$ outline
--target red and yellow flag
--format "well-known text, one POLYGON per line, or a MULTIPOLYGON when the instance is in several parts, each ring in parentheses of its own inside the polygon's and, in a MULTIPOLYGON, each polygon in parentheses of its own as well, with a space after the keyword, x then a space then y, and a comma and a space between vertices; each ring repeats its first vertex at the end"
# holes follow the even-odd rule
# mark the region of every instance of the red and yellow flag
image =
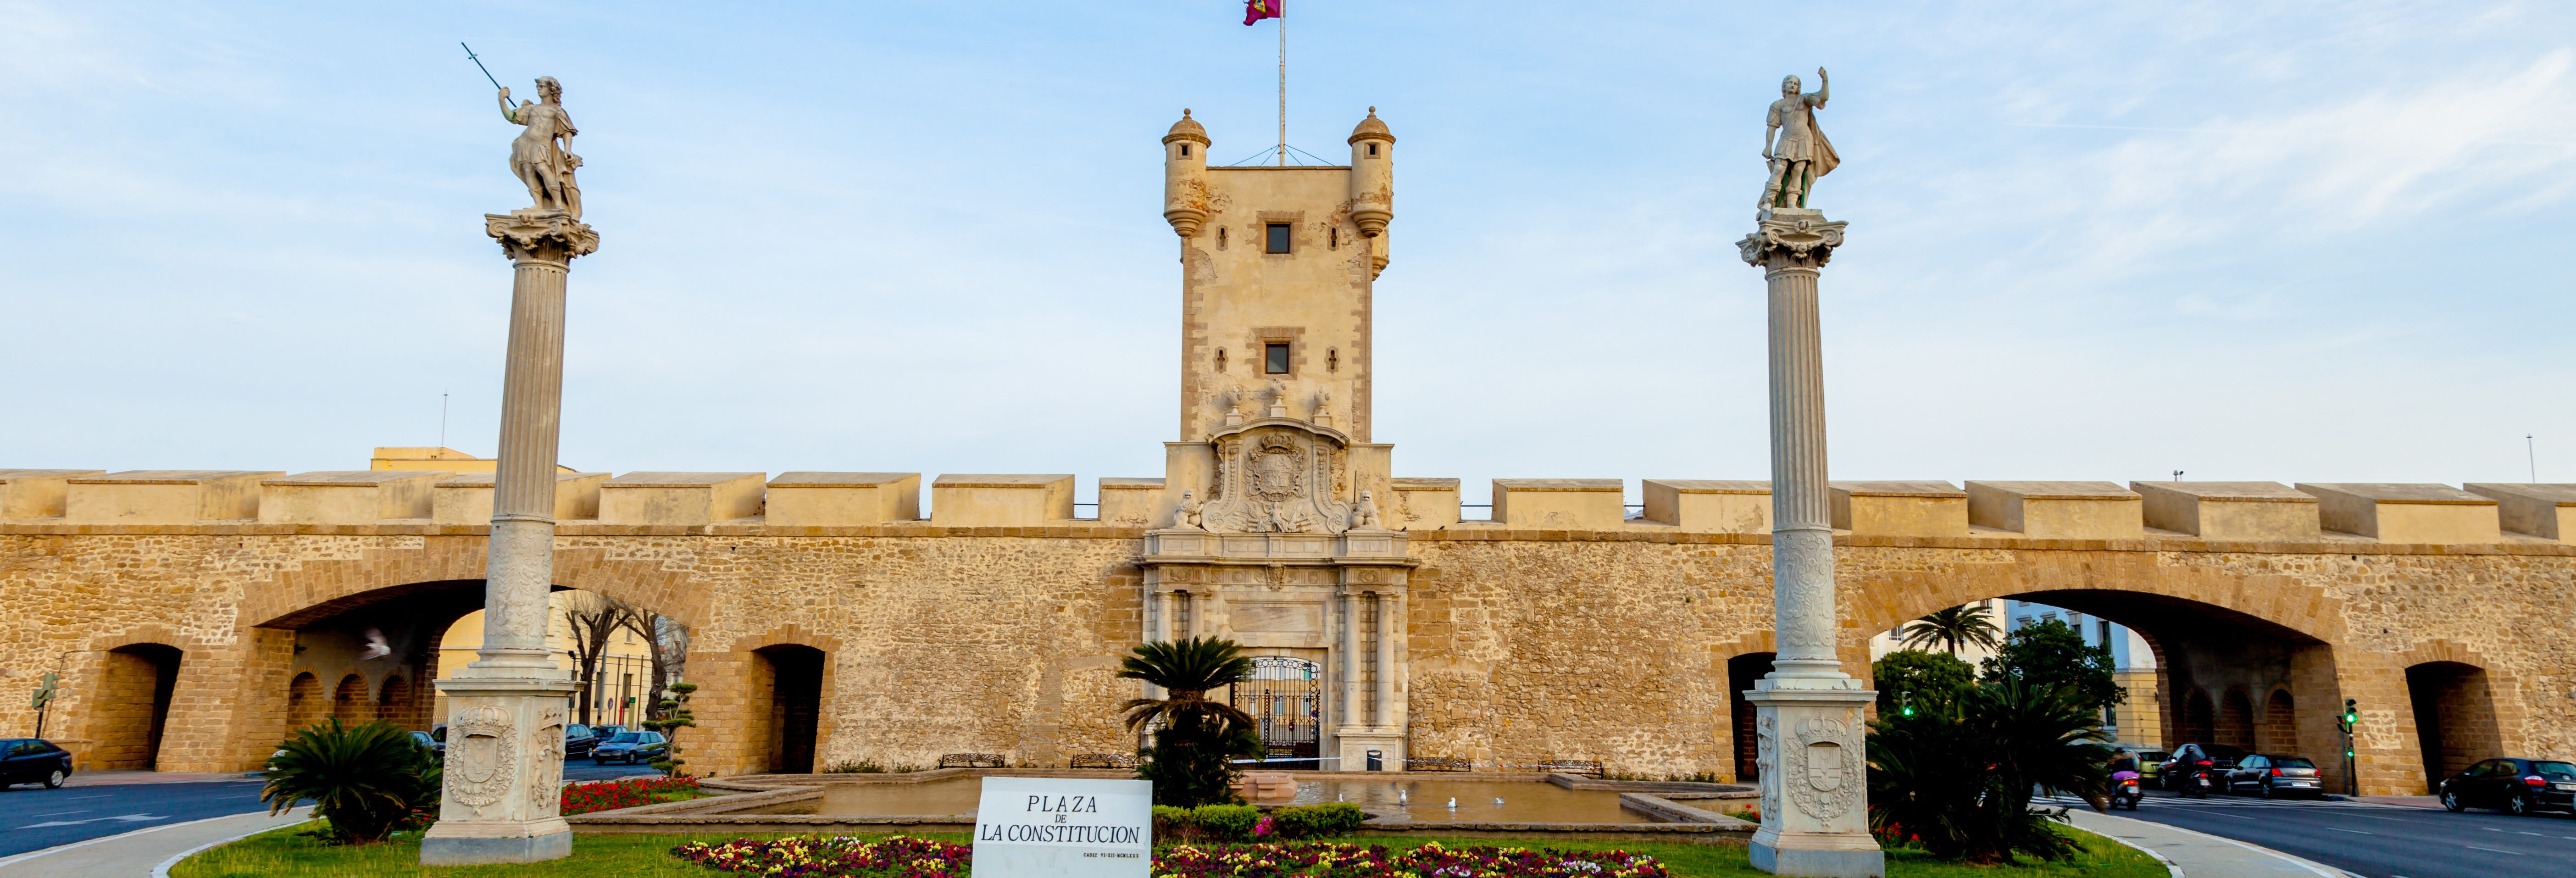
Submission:
POLYGON ((1243 24, 1249 26, 1262 19, 1283 17, 1283 0, 1246 0, 1246 14, 1243 24))

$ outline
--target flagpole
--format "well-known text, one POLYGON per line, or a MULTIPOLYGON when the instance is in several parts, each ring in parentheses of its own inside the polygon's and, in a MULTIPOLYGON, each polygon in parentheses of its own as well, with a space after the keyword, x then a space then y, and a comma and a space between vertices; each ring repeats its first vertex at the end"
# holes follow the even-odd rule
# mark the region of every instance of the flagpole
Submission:
POLYGON ((1279 51, 1278 72, 1278 140, 1277 148, 1278 160, 1277 164, 1282 167, 1286 166, 1287 150, 1285 143, 1285 20, 1283 14, 1275 18, 1278 22, 1279 51))

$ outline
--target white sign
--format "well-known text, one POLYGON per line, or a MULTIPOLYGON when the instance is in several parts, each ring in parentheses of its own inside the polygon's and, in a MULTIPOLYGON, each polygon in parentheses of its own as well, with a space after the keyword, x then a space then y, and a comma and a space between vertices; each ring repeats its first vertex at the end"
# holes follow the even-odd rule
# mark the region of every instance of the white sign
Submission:
POLYGON ((1148 781, 1017 777, 985 777, 982 781, 973 854, 973 875, 979 878, 1030 878, 1064 876, 1087 878, 1143 878, 1149 874, 1151 858, 1151 785, 1148 781))

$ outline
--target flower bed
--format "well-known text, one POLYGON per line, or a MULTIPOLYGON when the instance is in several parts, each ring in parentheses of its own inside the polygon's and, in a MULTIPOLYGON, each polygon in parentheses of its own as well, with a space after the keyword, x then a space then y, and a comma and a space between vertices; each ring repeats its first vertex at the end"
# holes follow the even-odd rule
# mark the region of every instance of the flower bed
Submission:
MULTIPOLYGON (((1309 841, 1304 843, 1172 847, 1156 852, 1151 871, 1156 878, 1400 878, 1560 878, 1669 878, 1670 873, 1657 858, 1620 851, 1561 851, 1477 846, 1450 848, 1434 843, 1406 849, 1309 841)), ((673 849, 672 855, 719 871, 799 878, 961 878, 970 872, 971 846, 895 836, 875 843, 852 838, 799 837, 769 841, 738 840, 719 844, 687 843, 673 849)))
POLYGON ((640 778, 568 785, 562 789, 559 814, 567 816, 634 807, 672 800, 669 794, 695 795, 699 782, 694 778, 676 778, 640 778))

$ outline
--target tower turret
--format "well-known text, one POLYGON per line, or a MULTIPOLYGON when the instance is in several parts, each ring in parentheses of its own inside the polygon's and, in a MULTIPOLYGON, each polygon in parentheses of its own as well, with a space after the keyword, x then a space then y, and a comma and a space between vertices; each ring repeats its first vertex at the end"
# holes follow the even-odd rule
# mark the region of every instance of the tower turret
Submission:
POLYGON ((1392 149, 1395 139, 1388 128, 1376 115, 1373 105, 1367 117, 1357 125, 1348 140, 1352 150, 1350 165, 1350 216, 1363 237, 1374 239, 1382 235, 1392 216, 1392 149))
POLYGON ((1190 117, 1190 110, 1185 108, 1183 118, 1174 124, 1162 141, 1166 150, 1165 217, 1179 236, 1189 238, 1196 236, 1208 215, 1206 149, 1210 144, 1204 128, 1190 117))

